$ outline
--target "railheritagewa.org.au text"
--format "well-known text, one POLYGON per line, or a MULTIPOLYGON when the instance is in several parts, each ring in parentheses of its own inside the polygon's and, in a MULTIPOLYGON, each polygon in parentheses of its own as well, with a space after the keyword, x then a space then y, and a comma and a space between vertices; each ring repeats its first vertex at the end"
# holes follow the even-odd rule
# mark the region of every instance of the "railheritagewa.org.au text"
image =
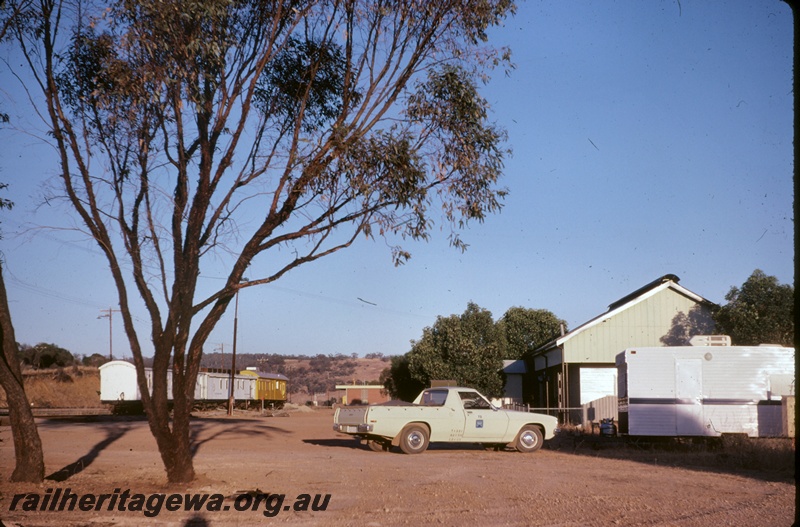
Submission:
POLYGON ((327 511, 331 498, 331 494, 300 494, 292 498, 285 494, 254 492, 244 492, 227 497, 219 493, 135 493, 128 489, 115 488, 112 493, 77 493, 68 488, 49 488, 43 493, 21 493, 11 496, 8 512, 51 512, 96 511, 141 513, 146 517, 155 517, 164 512, 174 513, 181 512, 216 512, 231 511, 259 513, 266 517, 273 517, 284 511, 307 512, 327 511))

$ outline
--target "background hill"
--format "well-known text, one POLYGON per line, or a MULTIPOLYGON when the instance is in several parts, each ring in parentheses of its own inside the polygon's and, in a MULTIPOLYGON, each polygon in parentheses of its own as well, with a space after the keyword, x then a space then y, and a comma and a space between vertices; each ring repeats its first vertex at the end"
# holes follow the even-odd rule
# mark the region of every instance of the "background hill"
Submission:
MULTIPOLYGON (((266 372, 283 374, 289 378, 289 389, 292 402, 302 404, 310 400, 321 403, 335 396, 335 386, 341 384, 379 384, 379 379, 382 371, 390 366, 390 357, 372 353, 366 358, 341 355, 292 356, 256 354, 237 354, 236 365, 237 370, 253 367, 266 372)), ((203 367, 231 368, 231 354, 211 353, 203 355, 203 367)))
MULTIPOLYGON (((377 383, 382 371, 390 365, 390 358, 376 355, 365 358, 339 355, 335 356, 318 355, 314 357, 306 356, 256 355, 237 355, 237 370, 254 367, 266 372, 281 373, 289 378, 290 401, 297 404, 304 404, 309 401, 316 401, 321 404, 337 396, 335 389, 336 384, 348 384, 377 383)), ((74 407, 101 407, 99 396, 100 385, 98 368, 93 366, 71 366, 35 369, 27 368, 23 373, 27 396, 32 405, 39 408, 74 407)), ((231 368, 231 354, 212 353, 204 356, 202 366, 213 368, 231 368)), ((0 408, 7 407, 5 392, 0 387, 0 408)))

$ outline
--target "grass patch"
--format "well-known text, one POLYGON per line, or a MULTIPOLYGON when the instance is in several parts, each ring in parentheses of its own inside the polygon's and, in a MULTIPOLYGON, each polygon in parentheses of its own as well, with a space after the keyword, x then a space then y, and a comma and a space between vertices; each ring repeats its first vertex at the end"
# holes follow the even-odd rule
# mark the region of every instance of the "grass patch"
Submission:
POLYGON ((795 440, 790 438, 751 438, 744 435, 727 435, 717 438, 694 438, 612 437, 584 434, 571 430, 564 430, 552 441, 550 447, 557 450, 583 455, 627 460, 657 465, 716 470, 731 472, 755 472, 769 479, 785 480, 795 478, 795 440))
MULTIPOLYGON (((33 407, 44 408, 70 408, 101 407, 99 392, 100 388, 99 372, 97 368, 72 366, 64 368, 41 370, 31 370, 23 372, 23 380, 27 397, 33 407)), ((0 407, 8 407, 5 391, 0 387, 0 407)))

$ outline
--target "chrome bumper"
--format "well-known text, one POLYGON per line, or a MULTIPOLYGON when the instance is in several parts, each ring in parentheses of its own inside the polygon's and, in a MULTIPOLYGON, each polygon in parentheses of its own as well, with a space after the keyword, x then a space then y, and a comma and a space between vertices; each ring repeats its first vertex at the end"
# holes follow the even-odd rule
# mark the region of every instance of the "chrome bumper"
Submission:
POLYGON ((364 423, 356 425, 352 425, 335 423, 333 426, 333 430, 338 432, 349 433, 370 433, 373 429, 373 425, 364 423))

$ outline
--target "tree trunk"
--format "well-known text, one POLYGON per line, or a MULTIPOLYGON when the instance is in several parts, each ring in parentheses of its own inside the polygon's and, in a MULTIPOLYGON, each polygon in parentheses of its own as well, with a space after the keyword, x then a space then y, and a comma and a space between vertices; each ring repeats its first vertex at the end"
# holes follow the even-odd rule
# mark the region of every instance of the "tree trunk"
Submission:
POLYGON ((10 480, 14 482, 28 482, 41 483, 44 478, 44 465, 42 445, 30 407, 22 385, 3 364, 0 368, 0 383, 6 392, 9 408, 9 414, 15 453, 15 468, 11 476, 10 480))
POLYGON ((184 434, 180 430, 166 431, 160 428, 154 430, 151 423, 151 430, 156 440, 161 457, 167 473, 167 478, 169 483, 188 483, 194 480, 195 476, 191 447, 185 446, 188 442, 188 433, 184 434))
POLYGON ((44 478, 44 465, 42 445, 30 406, 24 388, 17 352, 18 348, 16 342, 2 272, 2 267, 0 263, 0 345, 0 384, 6 392, 14 446, 16 464, 10 480, 16 482, 30 482, 41 483, 44 478))
POLYGON ((155 437, 167 474, 168 482, 173 483, 188 483, 194 480, 195 476, 193 465, 193 452, 191 446, 191 442, 188 413, 180 412, 177 408, 179 402, 175 400, 174 414, 171 431, 166 423, 151 423, 151 429, 155 437))
POLYGON ((187 483, 193 481, 195 477, 193 465, 193 452, 191 446, 190 415, 192 401, 182 390, 175 390, 173 394, 173 416, 170 420, 167 394, 164 389, 166 382, 159 386, 161 377, 157 371, 162 369, 154 363, 153 374, 153 391, 150 397, 143 398, 151 431, 156 441, 170 483, 187 483))

